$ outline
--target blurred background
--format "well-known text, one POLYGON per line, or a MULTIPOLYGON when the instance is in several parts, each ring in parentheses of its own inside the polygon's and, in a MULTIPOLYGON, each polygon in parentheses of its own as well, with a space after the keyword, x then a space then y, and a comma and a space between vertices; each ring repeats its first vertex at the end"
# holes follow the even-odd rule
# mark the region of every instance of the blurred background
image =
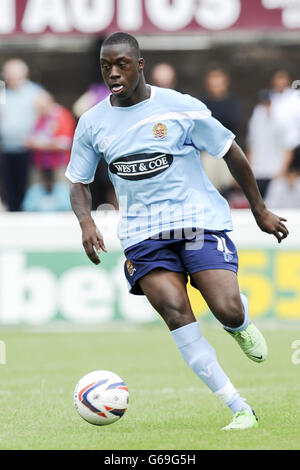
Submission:
MULTIPOLYGON (((92 188, 94 217, 104 234, 109 251, 99 268, 92 266, 83 252, 79 227, 70 207, 68 183, 63 173, 69 160, 74 131, 80 115, 109 94, 100 75, 99 52, 103 39, 113 31, 127 31, 137 37, 146 61, 145 75, 148 83, 177 90, 197 97, 206 104, 214 116, 235 133, 251 164, 260 190, 269 207, 287 217, 290 236, 278 249, 275 238, 259 232, 243 194, 230 175, 225 164, 204 153, 201 157, 208 176, 232 207, 235 230, 232 235, 240 251, 239 285, 249 298, 253 315, 267 321, 300 321, 300 90, 300 0, 117 0, 0 0, 0 319, 1 325, 40 325, 52 323, 103 324, 114 322, 147 323, 157 321, 157 316, 143 298, 129 296, 123 272, 124 258, 116 235, 118 205, 108 176, 105 162, 100 162, 92 188)), ((189 287, 192 304, 197 315, 208 320, 211 316, 197 291, 189 287)))

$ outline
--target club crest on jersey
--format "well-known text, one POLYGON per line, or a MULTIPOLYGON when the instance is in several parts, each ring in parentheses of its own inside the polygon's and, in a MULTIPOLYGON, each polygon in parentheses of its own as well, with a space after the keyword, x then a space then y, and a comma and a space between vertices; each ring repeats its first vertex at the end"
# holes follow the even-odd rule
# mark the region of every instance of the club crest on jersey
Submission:
POLYGON ((160 139, 164 139, 167 135, 167 126, 161 123, 159 123, 155 125, 153 129, 154 137, 160 139))
POLYGON ((126 263, 126 267, 128 272, 131 277, 133 276, 135 271, 136 271, 136 267, 135 269, 131 261, 129 260, 127 260, 126 263))

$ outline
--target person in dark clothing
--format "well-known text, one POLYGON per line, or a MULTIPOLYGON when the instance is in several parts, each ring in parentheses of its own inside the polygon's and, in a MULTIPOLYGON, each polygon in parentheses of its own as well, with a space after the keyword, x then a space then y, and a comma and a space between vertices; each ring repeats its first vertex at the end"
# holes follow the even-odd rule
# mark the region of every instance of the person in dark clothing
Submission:
POLYGON ((213 116, 218 120, 226 127, 230 129, 236 136, 239 132, 239 105, 238 101, 231 93, 229 88, 230 86, 230 78, 226 71, 221 68, 215 67, 209 70, 204 79, 205 92, 201 99, 211 111, 213 116))
MULTIPOLYGON (((204 93, 200 98, 211 112, 213 117, 215 118, 238 137, 240 132, 239 125, 240 121, 239 102, 230 92, 230 80, 229 76, 225 70, 217 66, 213 66, 206 72, 204 79, 204 93)), ((206 172, 210 180, 222 194, 233 184, 233 179, 225 165, 216 165, 217 162, 208 155, 204 153, 202 157, 202 162, 206 172)))

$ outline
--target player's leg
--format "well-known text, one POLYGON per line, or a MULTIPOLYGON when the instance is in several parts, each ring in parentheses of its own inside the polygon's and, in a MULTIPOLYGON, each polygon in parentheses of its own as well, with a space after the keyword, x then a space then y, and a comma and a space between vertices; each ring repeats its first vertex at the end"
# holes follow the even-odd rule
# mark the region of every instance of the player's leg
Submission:
POLYGON ((242 349, 249 358, 256 362, 261 362, 266 359, 267 353, 267 346, 263 336, 257 328, 250 322, 248 301, 246 297, 240 293, 236 272, 224 269, 212 269, 194 273, 191 276, 193 283, 201 293, 211 311, 224 327, 237 341, 242 349))
POLYGON ((174 272, 159 268, 151 271, 151 272, 139 279, 139 284, 142 290, 154 308, 161 316, 171 331, 196 321, 196 319, 192 311, 186 289, 186 281, 185 274, 174 272))
POLYGON ((217 319, 227 328, 240 328, 245 321, 247 313, 244 310, 241 297, 236 273, 232 271, 223 269, 212 269, 198 272, 191 274, 191 278, 194 286, 198 289, 204 298, 208 306, 217 319))
POLYGON ((210 345, 202 335, 199 325, 195 318, 187 295, 185 275, 182 273, 177 273, 161 269, 156 269, 139 279, 139 284, 142 290, 152 305, 163 318, 170 330, 173 338, 183 358, 188 365, 197 375, 210 389, 214 393, 230 408, 235 415, 235 428, 244 428, 257 426, 257 421, 250 407, 243 398, 242 399, 221 367, 218 362, 214 348, 210 345))
POLYGON ((179 255, 180 259, 184 267, 191 277, 191 282, 202 294, 212 312, 225 328, 236 340, 249 358, 257 362, 262 362, 267 357, 267 346, 263 336, 255 326, 249 321, 249 310, 247 298, 240 292, 237 279, 238 257, 235 245, 225 232, 199 231, 195 232, 195 238, 181 245, 179 255))

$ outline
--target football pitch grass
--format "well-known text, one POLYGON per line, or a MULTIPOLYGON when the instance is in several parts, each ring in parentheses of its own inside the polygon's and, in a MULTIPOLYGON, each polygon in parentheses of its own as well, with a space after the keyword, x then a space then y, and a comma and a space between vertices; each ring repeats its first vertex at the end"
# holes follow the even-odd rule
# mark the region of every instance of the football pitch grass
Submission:
POLYGON ((235 341, 220 328, 205 323, 200 325, 203 333, 216 349, 219 361, 242 396, 247 398, 259 418, 259 429, 225 432, 220 429, 231 421, 232 414, 206 387, 184 363, 164 325, 111 330, 42 332, 7 330, 0 332, 0 339, 6 343, 6 365, 0 365, 0 449, 5 450, 89 450, 191 450, 212 449, 216 450, 239 449, 300 449, 299 423, 300 419, 300 365, 293 364, 291 357, 293 352, 292 343, 300 337, 300 325, 294 328, 262 329, 269 345, 269 357, 265 363, 257 364, 246 358, 235 341), (111 370, 121 376, 128 386, 130 394, 128 410, 120 420, 109 426, 96 427, 85 422, 77 413, 73 405, 73 391, 78 380, 87 373, 97 369, 111 370))

